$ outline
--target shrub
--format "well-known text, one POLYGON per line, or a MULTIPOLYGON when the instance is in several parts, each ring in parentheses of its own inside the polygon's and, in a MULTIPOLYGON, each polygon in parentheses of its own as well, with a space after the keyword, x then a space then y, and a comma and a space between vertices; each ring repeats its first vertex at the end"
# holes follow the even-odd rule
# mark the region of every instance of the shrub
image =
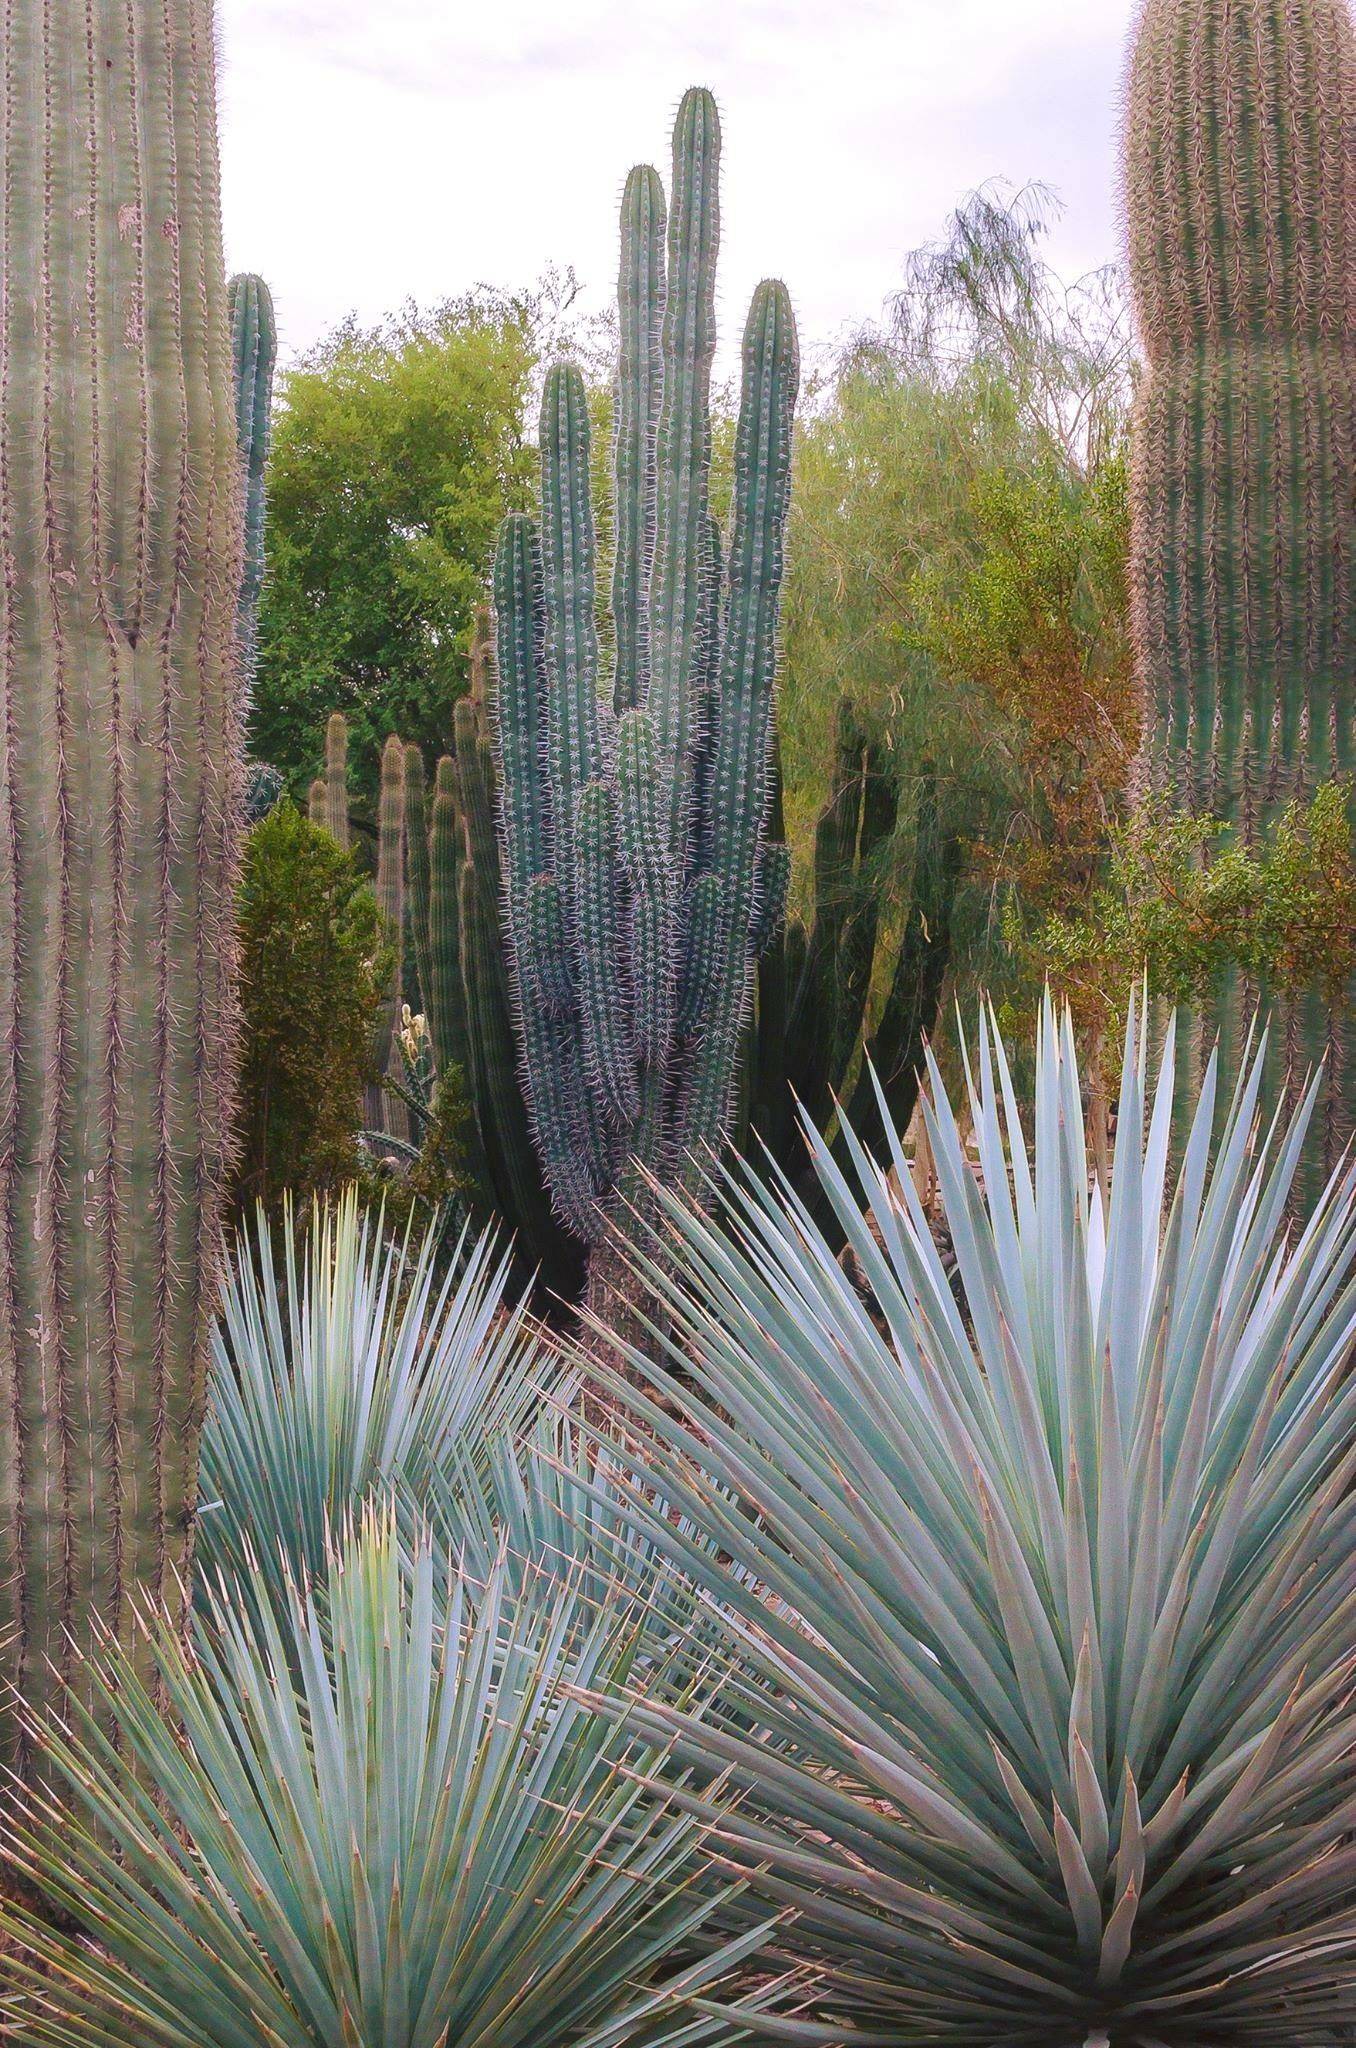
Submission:
POLYGON ((285 1189, 300 1197, 339 1186, 356 1175, 364 1087, 372 1077, 371 1055, 377 1011, 387 992, 392 963, 373 893, 349 853, 284 800, 252 829, 246 844, 239 903, 241 1001, 246 1025, 240 1092, 241 1148, 236 1191, 237 1203, 276 1207, 285 1189))

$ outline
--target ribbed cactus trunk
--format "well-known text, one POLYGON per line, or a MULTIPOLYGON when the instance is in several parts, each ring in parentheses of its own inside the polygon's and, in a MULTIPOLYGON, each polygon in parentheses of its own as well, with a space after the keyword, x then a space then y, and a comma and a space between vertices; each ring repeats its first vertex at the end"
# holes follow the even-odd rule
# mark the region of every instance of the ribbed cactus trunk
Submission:
MULTIPOLYGON (((239 689, 235 639, 241 527, 218 186, 211 0, 23 0, 4 13, 0 195, 0 1555, 0 1658, 33 1709, 42 1711, 90 1638, 93 1612, 131 1642, 133 1589, 175 1605, 193 1522, 208 1320, 215 1292, 234 1065, 233 936, 239 689)), ((0 1743, 11 1762, 24 1746, 6 1717, 0 1743)))
POLYGON ((339 844, 348 849, 351 836, 347 771, 348 741, 346 720, 342 713, 336 712, 329 716, 326 733, 325 794, 325 825, 339 844))
MULTIPOLYGON (((1356 762, 1356 53, 1348 0, 1146 0, 1133 49, 1128 94, 1126 197, 1132 278, 1147 372, 1138 402, 1134 439, 1132 617, 1146 708, 1145 781, 1195 812, 1225 816, 1250 841, 1285 803, 1356 762)), ((1293 1007, 1279 1034, 1276 1083, 1294 1093, 1306 1065, 1328 1055, 1325 1158, 1331 1162, 1352 1121, 1340 1018, 1315 997, 1293 1007)), ((1231 1042, 1259 991, 1236 988, 1214 1022, 1231 1042)))
POLYGON ((253 684, 256 661, 259 606, 265 571, 266 472, 271 426, 272 395, 277 346, 276 323, 271 295, 264 279, 248 274, 233 277, 228 291, 243 526, 243 566, 238 607, 241 664, 247 688, 253 684))
POLYGON ((621 343, 614 444, 615 556, 612 586, 616 665, 608 688, 600 674, 588 414, 582 375, 569 364, 548 373, 541 414, 541 522, 514 514, 502 528, 495 573, 499 668, 498 715, 506 903, 526 1087, 537 1145, 558 1215, 594 1250, 592 1280, 606 1275, 611 1228, 643 1195, 637 1167, 665 1177, 691 1174, 693 1158, 722 1139, 730 1114, 766 890, 785 865, 764 850, 779 599, 799 356, 786 289, 773 281, 758 286, 745 329, 728 562, 709 507, 720 133, 712 95, 692 90, 682 100, 674 135, 672 213, 652 167, 634 168, 623 193, 619 308, 621 343))
POLYGON ((382 754, 379 798, 376 900, 394 958, 387 998, 378 1013, 373 1051, 376 1080, 368 1095, 368 1127, 408 1140, 408 1117, 401 1103, 386 1096, 380 1081, 399 1062, 395 1043, 403 992, 404 966, 406 818, 405 747, 394 734, 386 740, 382 754))

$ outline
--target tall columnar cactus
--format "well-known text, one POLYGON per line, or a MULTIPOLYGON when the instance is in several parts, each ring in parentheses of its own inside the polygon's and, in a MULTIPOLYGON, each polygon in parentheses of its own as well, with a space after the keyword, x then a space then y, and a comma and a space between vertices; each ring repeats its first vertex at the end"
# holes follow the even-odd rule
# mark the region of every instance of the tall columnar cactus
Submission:
POLYGON ((238 609, 241 660, 247 686, 252 685, 256 658, 258 609, 265 568, 266 473, 277 340, 273 303, 268 287, 261 277, 247 274, 232 278, 229 291, 237 438, 243 499, 243 566, 238 609))
POLYGON ((536 1271, 548 1289, 569 1300, 577 1294, 580 1278, 579 1249, 555 1221, 541 1179, 516 1067, 508 972, 500 924, 498 844, 495 825, 495 759, 487 722, 493 647, 489 608, 477 612, 471 644, 471 691, 454 712, 455 751, 439 760, 431 805, 418 748, 405 748, 405 858, 406 922, 436 1075, 457 1078, 471 1113, 461 1131, 470 1206, 478 1215, 503 1219, 522 1261, 523 1278, 536 1271))
POLYGON ((0 274, 0 1660, 38 1711, 90 1636, 92 1612, 134 1644, 132 1589, 177 1603, 194 1514, 208 1319, 215 1294, 234 1067, 233 904, 239 772, 237 628, 241 527, 226 288, 220 233, 211 0, 48 0, 4 12, 0 274))
MULTIPOLYGON (((394 734, 385 741, 381 761, 376 879, 376 900, 394 956, 388 997, 378 1013, 373 1053, 376 1076, 384 1076, 390 1068, 403 993, 404 965, 406 821, 406 749, 394 734)), ((374 1129, 385 1129, 402 1138, 408 1134, 407 1120, 397 1112, 401 1106, 384 1101, 379 1077, 369 1095, 369 1126, 374 1129)))
POLYGON ((709 507, 710 379, 714 345, 720 130, 712 95, 696 89, 683 96, 674 135, 672 211, 652 167, 631 171, 622 203, 619 303, 621 338, 614 447, 615 561, 611 587, 616 667, 604 688, 595 622, 595 540, 589 489, 589 422, 582 376, 571 364, 551 369, 541 411, 542 518, 512 515, 502 527, 495 567, 499 670, 498 728, 505 897, 525 1080, 537 1144, 557 1211, 579 1237, 596 1245, 635 1188, 630 1160, 670 1176, 723 1134, 729 1119, 767 872, 781 864, 764 850, 779 597, 799 354, 785 287, 766 281, 756 289, 745 332, 728 562, 709 507))
POLYGON ((342 713, 336 711, 328 718, 326 734, 325 779, 325 825, 340 845, 347 848, 350 843, 349 795, 347 773, 348 740, 346 719, 342 713))
MULTIPOLYGON (((1286 800, 1356 762, 1356 46, 1348 0, 1145 0, 1133 49, 1128 90, 1126 197, 1132 280, 1148 371, 1139 398, 1134 439, 1132 614, 1146 706, 1145 778, 1195 811, 1224 815, 1251 839, 1286 800)), ((1315 1001, 1299 1033, 1306 1058, 1328 1051, 1340 1067, 1340 1030, 1315 1001)), ((1329 1155, 1343 1132, 1343 1077, 1332 1073, 1326 1132, 1329 1155)))

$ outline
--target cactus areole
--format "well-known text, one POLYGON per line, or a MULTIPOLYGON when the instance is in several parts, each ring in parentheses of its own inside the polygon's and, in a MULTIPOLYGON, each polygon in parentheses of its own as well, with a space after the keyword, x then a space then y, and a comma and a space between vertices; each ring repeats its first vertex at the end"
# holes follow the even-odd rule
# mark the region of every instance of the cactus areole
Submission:
POLYGON ((595 532, 589 493, 589 418, 581 372, 566 363, 548 372, 541 414, 541 520, 512 514, 501 530, 495 568, 499 683, 497 701, 505 904, 525 1085, 536 1143, 557 1212, 578 1236, 597 1246, 643 1188, 636 1166, 669 1180, 722 1136, 730 1111, 757 942, 779 922, 783 864, 765 850, 778 619, 799 353, 789 299, 778 281, 758 285, 745 328, 729 549, 724 549, 708 504, 720 130, 710 92, 685 94, 674 131, 671 210, 652 167, 631 170, 622 201, 619 307, 621 342, 614 429, 615 548, 610 589, 616 661, 604 678, 595 623, 595 532))
MULTIPOLYGON (((0 179, 0 1507, 0 1667, 39 1714, 90 1640, 93 1615, 130 1643, 135 1589, 174 1607, 190 1541, 234 1067, 233 902, 239 790, 237 600, 242 581, 241 502, 219 214, 212 5, 200 0, 51 0, 7 8, 3 28, 3 175, 0 179)), ((0 1712, 0 1755, 23 1764, 20 1743, 0 1712)))

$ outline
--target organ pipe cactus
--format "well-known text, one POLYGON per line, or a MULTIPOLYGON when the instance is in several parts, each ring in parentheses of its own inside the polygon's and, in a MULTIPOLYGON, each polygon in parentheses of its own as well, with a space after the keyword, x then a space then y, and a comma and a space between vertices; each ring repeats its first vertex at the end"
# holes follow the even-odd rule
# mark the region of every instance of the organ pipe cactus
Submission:
POLYGON ((578 1250, 553 1218, 534 1149, 515 1058, 508 969, 501 930, 499 856, 495 819, 496 769, 487 713, 493 665, 492 629, 487 607, 478 612, 471 640, 471 691, 454 713, 454 752, 439 760, 432 804, 428 806, 418 749, 406 749, 406 869, 409 923, 422 1001, 439 1075, 459 1073, 472 1113, 466 1138, 474 1207, 501 1216, 513 1230, 517 1249, 554 1292, 572 1299, 580 1281, 578 1250))
POLYGON ((243 566, 238 608, 241 657, 247 683, 252 683, 256 657, 258 608, 265 567, 266 468, 269 444, 277 335, 272 299, 266 282, 256 275, 239 275, 230 280, 229 297, 238 449, 240 457, 244 531, 243 566))
POLYGON ((611 592, 616 658, 605 688, 595 621, 595 532, 589 493, 589 420, 582 376, 572 364, 548 372, 541 414, 541 519, 512 514, 502 526, 495 566, 499 677, 497 726, 506 914, 525 1081, 534 1134, 557 1212, 577 1236, 596 1247, 637 1189, 630 1161, 672 1177, 698 1149, 720 1140, 728 1124, 767 880, 783 865, 764 848, 779 601, 799 354, 786 289, 771 281, 757 287, 745 330, 728 560, 711 514, 709 387, 714 346, 720 132, 713 96, 698 89, 684 95, 674 132, 672 212, 652 167, 631 171, 622 202, 619 304, 621 343, 613 453, 616 546, 611 592))
MULTIPOLYGON (((233 904, 239 789, 237 600, 241 584, 241 523, 226 281, 221 251, 212 11, 208 0, 49 0, 6 10, 2 36, 4 177, 0 184, 0 866, 0 1628, 5 1672, 40 1717, 60 1678, 77 1675, 96 1612, 144 1668, 149 1654, 132 1625, 132 1588, 176 1609, 194 1516, 209 1314, 216 1290, 234 1069, 233 904)), ((18 1736, 0 1730, 6 1762, 24 1761, 18 1736)))
MULTIPOLYGON (((1249 842, 1288 800, 1356 762, 1356 583, 1351 572, 1356 424, 1356 42, 1348 0, 1146 0, 1129 71, 1126 176, 1131 272, 1147 372, 1138 403, 1134 444, 1132 615, 1146 710, 1145 780, 1194 811, 1225 816, 1249 842)), ((1327 1051, 1332 1062, 1323 1131, 1329 1161, 1349 1128, 1337 1017, 1315 998, 1286 1023, 1287 1081, 1293 1096, 1301 1063, 1327 1051)))

